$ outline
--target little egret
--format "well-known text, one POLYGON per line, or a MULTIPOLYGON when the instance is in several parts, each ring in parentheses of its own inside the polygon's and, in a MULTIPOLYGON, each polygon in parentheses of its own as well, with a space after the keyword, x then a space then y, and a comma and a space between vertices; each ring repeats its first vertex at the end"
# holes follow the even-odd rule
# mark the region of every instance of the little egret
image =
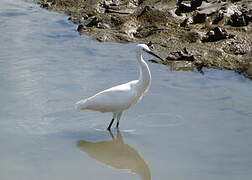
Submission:
POLYGON ((163 59, 151 51, 146 44, 137 44, 136 47, 136 55, 140 73, 138 80, 134 80, 124 84, 118 85, 100 92, 86 99, 78 101, 76 104, 76 110, 78 111, 87 109, 88 110, 98 111, 103 112, 113 112, 113 117, 107 129, 110 131, 112 125, 115 119, 117 119, 116 127, 119 128, 119 122, 122 115, 123 111, 129 108, 134 105, 141 100, 143 96, 147 91, 150 85, 151 81, 151 74, 147 63, 143 60, 142 53, 146 52, 162 60, 163 62, 163 59))

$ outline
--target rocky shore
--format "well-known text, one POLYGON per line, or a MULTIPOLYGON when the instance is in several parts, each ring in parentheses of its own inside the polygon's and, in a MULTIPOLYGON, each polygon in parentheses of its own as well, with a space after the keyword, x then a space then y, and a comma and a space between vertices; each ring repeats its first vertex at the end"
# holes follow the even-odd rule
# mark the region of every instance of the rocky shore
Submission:
POLYGON ((189 1, 181 0, 86 0, 36 0, 42 7, 51 10, 65 13, 69 16, 69 20, 77 25, 77 31, 81 34, 87 34, 91 36, 95 39, 102 42, 106 41, 123 42, 142 42, 147 44, 151 47, 163 57, 166 61, 151 60, 154 62, 170 66, 172 70, 191 70, 196 69, 203 74, 205 68, 213 68, 233 70, 244 75, 246 77, 252 79, 252 0, 193 0, 189 1))

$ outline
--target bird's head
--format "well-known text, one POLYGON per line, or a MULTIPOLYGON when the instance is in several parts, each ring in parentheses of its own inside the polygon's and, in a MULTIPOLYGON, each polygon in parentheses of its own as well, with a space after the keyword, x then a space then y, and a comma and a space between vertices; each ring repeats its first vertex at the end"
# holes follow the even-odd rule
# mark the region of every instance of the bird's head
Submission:
POLYGON ((149 47, 145 44, 137 44, 136 47, 137 50, 140 51, 142 50, 147 51, 151 51, 149 47))
POLYGON ((136 47, 137 54, 138 53, 142 53, 143 51, 163 61, 164 61, 162 58, 152 51, 150 49, 146 44, 138 44, 136 47))

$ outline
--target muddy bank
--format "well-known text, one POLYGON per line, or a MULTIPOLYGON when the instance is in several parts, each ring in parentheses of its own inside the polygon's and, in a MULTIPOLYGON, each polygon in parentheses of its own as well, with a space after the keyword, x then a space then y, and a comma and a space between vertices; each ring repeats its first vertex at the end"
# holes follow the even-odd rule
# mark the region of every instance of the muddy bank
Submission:
POLYGON ((233 70, 251 79, 252 79, 252 2, 249 0, 226 0, 222 1, 210 0, 205 1, 199 0, 183 1, 185 0, 159 0, 155 1, 151 0, 37 0, 42 7, 51 10, 65 13, 69 15, 69 20, 76 24, 80 34, 88 34, 98 41, 133 42, 142 42, 147 44, 157 51, 167 61, 161 62, 153 59, 153 62, 169 65, 172 70, 191 70, 196 69, 203 73, 203 68, 213 68, 233 70))

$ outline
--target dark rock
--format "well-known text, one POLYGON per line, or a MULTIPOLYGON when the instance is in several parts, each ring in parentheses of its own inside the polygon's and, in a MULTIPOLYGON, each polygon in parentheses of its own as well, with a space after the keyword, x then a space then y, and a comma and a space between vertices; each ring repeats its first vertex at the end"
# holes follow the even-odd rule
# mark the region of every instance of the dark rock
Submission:
POLYGON ((202 0, 191 0, 191 3, 190 4, 192 9, 196 10, 198 6, 199 7, 200 7, 202 3, 202 0))
POLYGON ((241 1, 242 0, 231 0, 232 3, 233 1, 233 3, 241 1))
POLYGON ((42 1, 40 5, 43 9, 44 8, 48 9, 54 4, 52 2, 42 1))
POLYGON ((175 14, 179 16, 182 14, 180 13, 185 13, 192 12, 194 10, 191 6, 190 3, 187 3, 182 1, 178 1, 177 5, 177 9, 175 10, 175 14))
POLYGON ((189 24, 192 24, 193 22, 194 21, 190 18, 186 18, 181 24, 180 22, 180 27, 184 27, 187 28, 189 24))
POLYGON ((195 59, 193 55, 189 55, 187 50, 185 47, 183 50, 174 52, 171 52, 170 55, 169 54, 167 58, 166 56, 166 60, 169 61, 195 61, 195 59))
POLYGON ((138 3, 139 5, 143 3, 145 1, 143 0, 138 0, 138 3))
POLYGON ((80 23, 84 26, 89 27, 97 26, 97 25, 99 21, 97 17, 96 16, 92 16, 87 19, 82 21, 84 22, 80 23))
POLYGON ((80 24, 79 26, 78 24, 77 31, 79 32, 84 29, 84 26, 80 24))
POLYGON ((197 71, 201 73, 203 76, 204 74, 203 68, 207 66, 202 62, 195 62, 194 64, 196 67, 197 71))
POLYGON ((181 2, 179 5, 179 9, 180 8, 182 12, 188 12, 192 11, 192 8, 190 4, 185 2, 181 2))
POLYGON ((197 24, 198 23, 204 23, 206 21, 207 15, 205 13, 201 13, 197 12, 195 16, 193 18, 193 23, 197 24))
POLYGON ((132 14, 132 12, 122 11, 115 10, 111 9, 106 9, 105 12, 108 13, 113 13, 125 15, 132 14))
POLYGON ((195 0, 187 1, 179 0, 177 3, 177 8, 175 12, 177 15, 181 15, 181 13, 186 13, 191 12, 195 10, 199 7, 201 6, 202 2, 202 0, 195 0))
POLYGON ((217 24, 224 19, 224 13, 221 12, 223 11, 219 11, 215 17, 212 22, 212 24, 217 24))
POLYGON ((117 16, 112 16, 110 20, 111 24, 116 27, 122 25, 123 23, 123 22, 121 18, 117 16))
POLYGON ((230 20, 229 18, 228 24, 235 27, 246 26, 248 25, 248 18, 246 18, 246 16, 244 14, 240 15, 239 13, 235 12, 232 16, 231 14, 230 20))
POLYGON ((252 9, 251 9, 244 13, 245 15, 245 17, 248 22, 252 22, 252 9))
POLYGON ((205 38, 201 41, 206 42, 211 42, 218 41, 223 39, 232 38, 235 36, 231 34, 228 34, 226 30, 222 28, 218 27, 215 27, 215 28, 211 30, 207 33, 205 38))

